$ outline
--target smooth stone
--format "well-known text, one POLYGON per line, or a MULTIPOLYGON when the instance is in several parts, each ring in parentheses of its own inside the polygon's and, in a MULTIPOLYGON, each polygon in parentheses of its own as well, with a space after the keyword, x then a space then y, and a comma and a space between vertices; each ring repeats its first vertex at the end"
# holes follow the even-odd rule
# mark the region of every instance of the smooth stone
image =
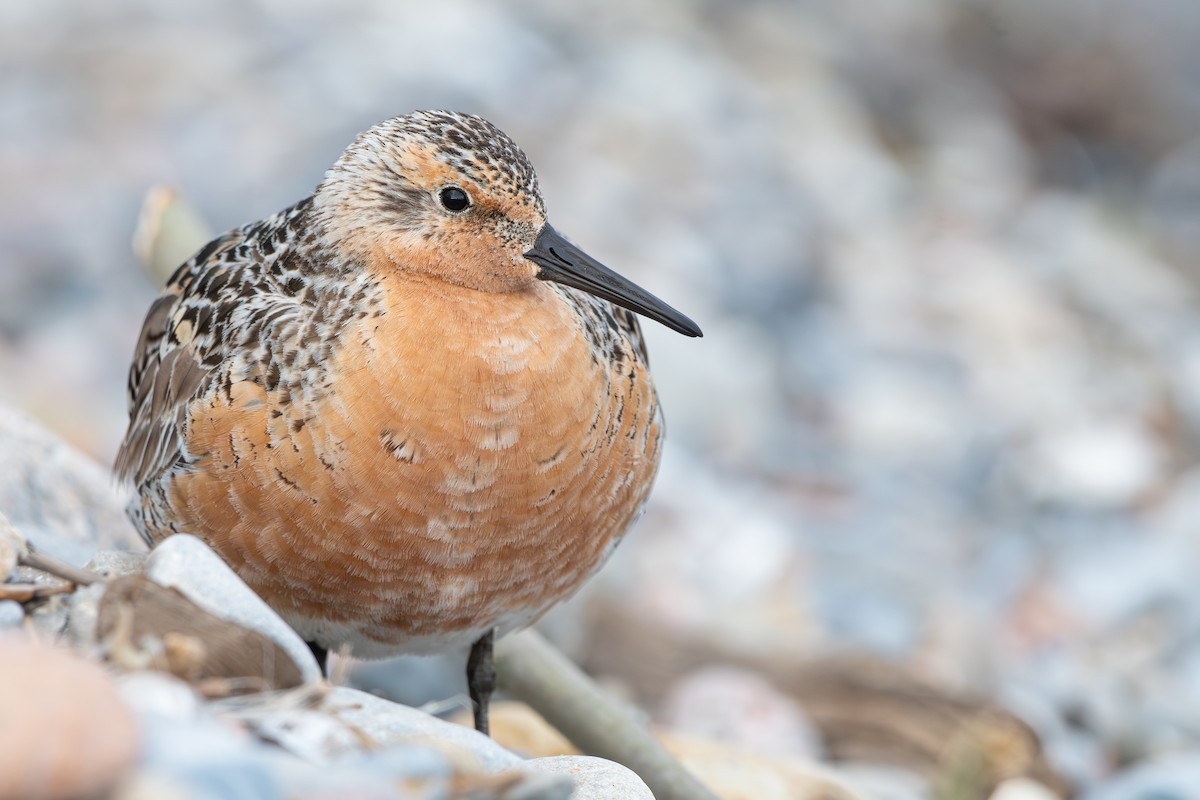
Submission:
POLYGON ((422 711, 394 703, 358 690, 342 687, 332 687, 319 709, 348 726, 352 726, 382 748, 402 744, 427 743, 432 742, 467 752, 473 756, 480 770, 486 772, 497 772, 519 768, 523 760, 491 739, 469 728, 441 720, 422 711))
POLYGON ((11 632, 0 639, 0 708, 3 712, 0 754, 0 796, 50 800, 103 795, 133 763, 139 750, 139 732, 133 712, 124 701, 110 672, 64 648, 43 644, 11 632))
POLYGON ((1014 778, 1002 782, 992 793, 989 800, 1061 800, 1059 795, 1037 781, 1025 778, 1014 778))
POLYGON ((114 578, 141 572, 144 568, 148 553, 116 550, 101 550, 93 555, 90 560, 86 563, 85 568, 98 573, 106 578, 114 578))
POLYGON ((90 585, 78 587, 71 595, 63 597, 67 612, 64 634, 67 640, 83 648, 87 648, 96 643, 96 628, 99 603, 107 587, 106 583, 98 582, 90 585))
POLYGON ((540 773, 568 777, 574 784, 574 791, 569 794, 570 800, 654 800, 654 795, 638 775, 624 766, 605 759, 579 755, 566 755, 534 759, 525 763, 527 767, 540 773))
POLYGON ((294 661, 306 683, 320 681, 323 677, 316 661, 306 644, 214 551, 198 538, 185 534, 177 534, 159 543, 146 560, 145 573, 148 578, 162 586, 179 590, 183 595, 209 613, 259 632, 276 642, 294 661))
POLYGON ((6 581, 12 578, 16 571, 19 559, 26 551, 26 544, 24 539, 4 514, 0 512, 0 582, 6 581))
POLYGON ((1127 800, 1132 797, 1147 800, 1193 800, 1200 785, 1200 750, 1177 752, 1169 755, 1140 762, 1120 772, 1081 795, 1081 800, 1127 800))
POLYGON ((19 603, 13 600, 4 600, 0 602, 0 629, 14 628, 21 625, 24 621, 25 615, 23 606, 19 603))
POLYGON ((29 542, 45 553, 80 567, 98 548, 144 550, 144 544, 124 513, 125 495, 117 489, 108 471, 29 417, 9 407, 0 405, 0 510, 29 542))

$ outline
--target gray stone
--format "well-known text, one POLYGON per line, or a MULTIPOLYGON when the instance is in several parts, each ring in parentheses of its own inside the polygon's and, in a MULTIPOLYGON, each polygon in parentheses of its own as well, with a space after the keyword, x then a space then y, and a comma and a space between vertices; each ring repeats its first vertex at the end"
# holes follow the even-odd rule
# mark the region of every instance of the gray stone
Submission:
POLYGON ((3 513, 0 513, 0 582, 9 580, 15 573, 19 559, 26 550, 26 545, 23 538, 3 513))
POLYGON ((1171 755, 1146 761, 1126 769, 1081 795, 1082 800, 1126 800, 1130 798, 1144 798, 1148 800, 1188 800, 1196 797, 1197 787, 1200 787, 1200 751, 1180 751, 1171 755))
POLYGON ((256 594, 236 574, 211 548, 194 536, 182 534, 170 537, 157 545, 146 561, 145 570, 147 577, 162 586, 176 589, 209 613, 259 632, 276 642, 293 658, 306 683, 321 680, 323 676, 309 648, 289 626, 256 594))
POLYGON ((19 626, 23 623, 25 616, 23 606, 18 602, 11 600, 4 600, 0 602, 0 630, 11 628, 19 626))
POLYGON ((140 549, 144 546, 123 511, 124 497, 106 470, 28 417, 0 404, 0 510, 28 541, 44 552, 77 566, 82 565, 97 548, 140 549))
POLYGON ((99 602, 107 586, 105 582, 99 582, 86 586, 78 587, 71 595, 63 597, 67 612, 64 634, 66 638, 79 647, 88 648, 96 644, 96 630, 99 602))
POLYGON ((620 764, 596 757, 572 755, 540 758, 531 760, 526 763, 527 768, 535 770, 539 773, 569 777, 574 784, 574 791, 570 795, 571 800, 654 800, 654 795, 638 775, 620 764))
POLYGON ((90 560, 86 563, 85 568, 98 573, 106 578, 113 578, 138 573, 143 570, 148 554, 143 552, 135 552, 116 550, 101 550, 93 555, 90 560))
POLYGON ((502 747, 491 739, 469 728, 444 721, 419 710, 391 702, 357 690, 344 687, 334 687, 327 695, 319 709, 342 723, 353 727, 381 747, 426 742, 434 742, 468 752, 473 756, 482 772, 495 772, 517 768, 524 763, 521 758, 502 747))

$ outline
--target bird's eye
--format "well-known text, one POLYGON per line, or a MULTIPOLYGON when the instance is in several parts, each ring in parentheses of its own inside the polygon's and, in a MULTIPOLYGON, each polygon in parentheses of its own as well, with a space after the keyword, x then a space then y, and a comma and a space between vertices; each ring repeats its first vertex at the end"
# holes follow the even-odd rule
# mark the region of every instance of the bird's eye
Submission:
POLYGON ((462 189, 455 186, 444 187, 439 194, 440 201, 447 210, 454 212, 460 212, 466 210, 470 205, 470 196, 462 189))

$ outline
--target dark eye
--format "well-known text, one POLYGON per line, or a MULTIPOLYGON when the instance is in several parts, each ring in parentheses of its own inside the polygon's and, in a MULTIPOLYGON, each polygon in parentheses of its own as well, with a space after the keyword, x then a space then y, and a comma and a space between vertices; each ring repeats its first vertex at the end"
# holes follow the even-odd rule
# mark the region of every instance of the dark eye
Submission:
POLYGON ((454 212, 459 212, 468 208, 470 204, 470 197, 463 189, 453 186, 442 189, 439 195, 442 205, 448 210, 454 212))

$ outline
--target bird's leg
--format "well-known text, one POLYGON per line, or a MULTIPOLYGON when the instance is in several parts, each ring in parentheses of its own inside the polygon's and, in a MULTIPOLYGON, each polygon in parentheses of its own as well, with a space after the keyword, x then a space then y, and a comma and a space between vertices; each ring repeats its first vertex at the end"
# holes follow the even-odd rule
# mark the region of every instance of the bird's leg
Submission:
POLYGON ((476 730, 489 736, 488 709, 490 699, 496 684, 496 672, 493 660, 494 629, 490 629, 472 645, 467 663, 467 680, 469 693, 472 703, 476 730))
POLYGON ((328 656, 328 650, 315 642, 305 642, 313 654, 319 667, 322 677, 326 675, 328 656))

